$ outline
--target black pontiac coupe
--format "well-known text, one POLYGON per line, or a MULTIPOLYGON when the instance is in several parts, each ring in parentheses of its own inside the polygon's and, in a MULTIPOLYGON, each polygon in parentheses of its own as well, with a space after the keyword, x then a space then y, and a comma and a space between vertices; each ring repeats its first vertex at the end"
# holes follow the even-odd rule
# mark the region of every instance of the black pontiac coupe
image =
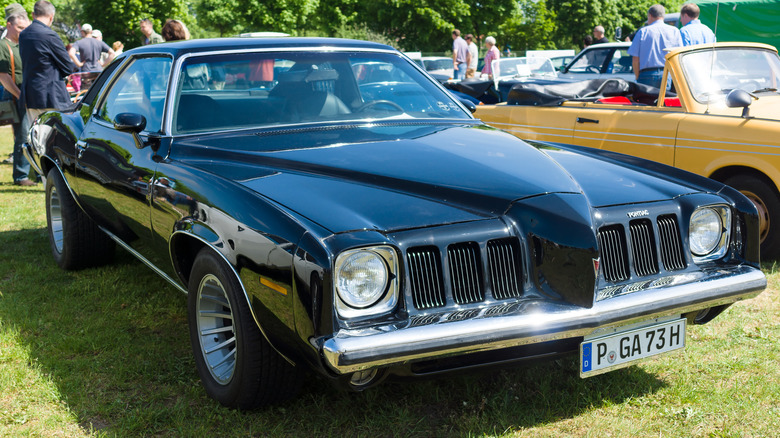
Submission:
POLYGON ((224 405, 247 409, 295 395, 306 368, 357 390, 372 386, 390 375, 413 376, 571 353, 579 354, 583 378, 684 347, 686 325, 707 323, 732 302, 758 295, 767 285, 759 266, 758 218, 754 206, 737 191, 699 176, 632 157, 550 143, 527 143, 475 120, 467 108, 402 54, 384 45, 349 40, 284 38, 200 40, 147 46, 127 52, 113 61, 73 110, 45 113, 33 124, 28 155, 45 180, 48 226, 54 260, 66 270, 108 262, 117 243, 188 295, 189 330, 197 368, 207 393, 224 405))

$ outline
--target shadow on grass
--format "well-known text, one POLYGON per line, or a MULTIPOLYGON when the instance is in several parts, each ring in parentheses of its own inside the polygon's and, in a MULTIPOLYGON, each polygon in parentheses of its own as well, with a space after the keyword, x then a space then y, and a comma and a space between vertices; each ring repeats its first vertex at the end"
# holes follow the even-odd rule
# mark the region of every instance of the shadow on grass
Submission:
POLYGON ((577 416, 583 412, 654 392, 665 386, 664 382, 636 367, 584 380, 578 378, 576 357, 508 370, 421 380, 390 381, 361 393, 341 392, 319 377, 309 376, 302 395, 284 404, 246 413, 223 408, 206 396, 197 377, 187 335, 186 298, 121 249, 113 265, 69 273, 58 269, 49 253, 49 243, 44 229, 0 233, 0 244, 5 249, 0 256, 0 319, 18 330, 18 342, 28 348, 36 365, 53 380, 60 398, 77 417, 85 431, 96 429, 119 436, 140 435, 183 436, 211 435, 226 436, 272 435, 277 436, 318 435, 377 436, 436 436, 498 434, 517 429, 529 428, 577 416))

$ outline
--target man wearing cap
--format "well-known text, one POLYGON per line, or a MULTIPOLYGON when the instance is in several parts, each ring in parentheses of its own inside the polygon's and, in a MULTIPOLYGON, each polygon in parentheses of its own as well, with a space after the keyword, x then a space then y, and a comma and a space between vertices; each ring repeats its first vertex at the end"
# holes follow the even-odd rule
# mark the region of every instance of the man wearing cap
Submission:
POLYGON ((20 89, 22 82, 22 63, 18 45, 19 33, 31 24, 26 11, 19 3, 12 3, 5 8, 6 24, 7 31, 5 37, 0 40, 0 82, 4 89, 3 100, 11 100, 17 105, 20 121, 12 125, 14 134, 13 167, 12 175, 14 184, 22 186, 32 186, 37 184, 28 178, 30 170, 30 165, 23 154, 22 147, 25 141, 24 133, 28 128, 24 114, 24 108, 19 108, 20 89))
POLYGON ((28 121, 32 123, 42 112, 55 109, 64 109, 72 105, 65 83, 65 79, 73 70, 72 63, 61 39, 50 27, 54 19, 56 9, 48 0, 40 0, 35 3, 33 13, 33 22, 19 35, 19 46, 23 70, 22 96, 27 108, 28 121))
POLYGON ((107 53, 106 65, 112 61, 115 55, 114 50, 101 40, 94 38, 92 34, 93 30, 91 24, 84 24, 81 29, 82 39, 73 43, 68 53, 74 64, 78 66, 81 72, 91 72, 102 71, 104 65, 100 63, 102 53, 107 53), (79 56, 75 55, 78 51, 79 56))

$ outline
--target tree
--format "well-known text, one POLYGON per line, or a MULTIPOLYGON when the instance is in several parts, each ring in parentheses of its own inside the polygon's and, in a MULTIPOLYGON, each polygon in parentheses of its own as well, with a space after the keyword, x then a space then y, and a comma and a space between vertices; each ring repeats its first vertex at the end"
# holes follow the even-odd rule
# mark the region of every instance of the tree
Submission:
POLYGON ((558 48, 580 48, 584 37, 591 34, 593 29, 597 25, 603 25, 607 35, 611 35, 614 31, 616 24, 621 22, 618 7, 618 0, 549 0, 548 6, 554 11, 557 17, 557 29, 552 39, 558 48))
POLYGON ((198 26, 218 32, 220 37, 234 35, 245 25, 241 22, 239 0, 204 0, 199 2, 195 6, 195 10, 197 14, 198 26))
POLYGON ((103 33, 104 39, 109 45, 116 40, 122 41, 126 48, 140 46, 142 37, 138 25, 141 19, 148 18, 152 21, 155 30, 159 32, 166 19, 178 19, 188 22, 192 21, 189 14, 188 4, 186 0, 113 0, 109 2, 102 0, 81 0, 82 14, 81 22, 91 23, 94 28, 100 29, 103 33))
POLYGON ((557 18, 555 12, 548 9, 544 0, 520 0, 519 5, 519 10, 512 16, 502 23, 496 36, 498 47, 510 45, 516 53, 529 50, 552 49, 557 48, 550 36, 555 34, 557 27, 557 18))

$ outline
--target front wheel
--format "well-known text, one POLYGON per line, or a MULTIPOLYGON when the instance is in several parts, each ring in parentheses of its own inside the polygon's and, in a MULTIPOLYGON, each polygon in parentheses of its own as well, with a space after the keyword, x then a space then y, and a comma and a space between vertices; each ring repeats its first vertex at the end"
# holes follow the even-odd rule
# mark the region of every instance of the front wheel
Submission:
POLYGON ((726 179, 723 183, 738 190, 754 204, 758 211, 759 220, 760 248, 762 259, 772 259, 780 255, 780 199, 772 186, 760 179, 750 175, 737 175, 726 179))
POLYGON ((302 381, 297 370, 276 352, 264 337, 254 320, 236 276, 223 260, 209 248, 203 248, 195 259, 189 283, 188 312, 190 338, 197 369, 207 394, 227 407, 242 409, 251 409, 290 398, 296 395, 302 381))
POLYGON ((58 266, 67 270, 74 270, 99 265, 112 260, 115 246, 113 241, 82 211, 73 198, 61 174, 58 169, 53 168, 47 173, 45 192, 48 233, 52 253, 58 266))

